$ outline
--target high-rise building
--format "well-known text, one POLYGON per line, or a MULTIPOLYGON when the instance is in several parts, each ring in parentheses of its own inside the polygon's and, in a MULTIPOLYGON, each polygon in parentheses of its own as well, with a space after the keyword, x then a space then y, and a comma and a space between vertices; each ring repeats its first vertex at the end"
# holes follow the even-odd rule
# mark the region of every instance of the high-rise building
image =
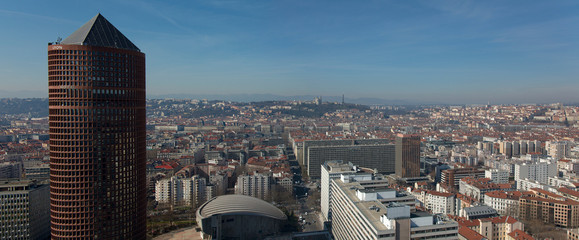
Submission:
POLYGON ((395 173, 398 177, 403 178, 409 178, 420 177, 420 136, 416 135, 398 134, 396 140, 395 149, 396 147, 395 156, 396 161, 395 168, 395 173))
POLYGON ((50 153, 51 231, 52 239, 144 239, 146 232, 146 149, 145 54, 99 13, 64 40, 56 43, 48 43, 48 54, 50 153))

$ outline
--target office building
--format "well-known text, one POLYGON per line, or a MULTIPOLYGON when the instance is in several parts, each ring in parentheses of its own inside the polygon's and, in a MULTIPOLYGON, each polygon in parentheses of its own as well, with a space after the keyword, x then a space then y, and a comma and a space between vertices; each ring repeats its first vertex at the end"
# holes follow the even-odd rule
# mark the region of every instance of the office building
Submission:
POLYGON ((328 161, 340 160, 345 163, 350 162, 356 165, 363 166, 367 168, 376 169, 381 173, 394 173, 395 165, 395 149, 394 145, 389 143, 388 139, 359 139, 357 140, 332 140, 310 141, 304 141, 304 155, 305 165, 309 177, 314 178, 320 178, 321 170, 320 168, 322 164, 328 161))
POLYGON ((0 181, 0 239, 48 239, 50 236, 50 194, 48 185, 41 185, 31 180, 13 180, 11 181, 0 181))
POLYGON ((48 49, 49 121, 50 143, 51 229, 52 239, 77 239, 81 238, 102 239, 144 239, 146 232, 146 123, 145 82, 145 55, 104 17, 100 13, 61 42, 49 43, 48 49))
POLYGON ((418 135, 414 135, 398 134, 396 138, 395 152, 395 156, 396 161, 395 166, 395 172, 398 177, 403 178, 411 178, 420 177, 420 138, 418 135))
POLYGON ((458 224, 443 215, 434 215, 421 211, 417 211, 403 201, 397 201, 399 192, 385 187, 385 183, 381 180, 367 180, 364 175, 360 180, 356 174, 342 174, 339 179, 330 179, 331 197, 330 195, 331 229, 334 238, 338 240, 355 239, 378 239, 382 240, 391 239, 458 239, 458 224))
MULTIPOLYGON (((320 200, 321 210, 323 218, 327 221, 331 220, 330 205, 329 207, 331 193, 329 188, 330 184, 330 179, 334 179, 339 178, 343 174, 353 174, 359 172, 357 168, 352 163, 346 164, 342 163, 342 161, 330 161, 322 165, 321 172, 321 196, 320 200)), ((365 173, 367 179, 371 179, 371 174, 365 173)))

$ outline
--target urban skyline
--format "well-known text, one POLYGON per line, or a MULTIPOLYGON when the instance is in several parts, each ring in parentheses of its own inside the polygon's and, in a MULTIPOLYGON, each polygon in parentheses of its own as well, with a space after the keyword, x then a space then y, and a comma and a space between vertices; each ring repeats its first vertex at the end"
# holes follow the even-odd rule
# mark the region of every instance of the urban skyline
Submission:
POLYGON ((365 4, 342 2, 297 3, 293 2, 256 2, 249 4, 233 1, 192 2, 180 6, 154 2, 129 2, 86 3, 65 3, 58 4, 41 2, 32 6, 16 2, 5 3, 0 10, 0 20, 7 25, 1 38, 6 43, 0 49, 8 58, 0 59, 0 80, 3 86, 0 97, 46 97, 43 80, 47 78, 43 71, 29 71, 24 69, 42 69, 46 55, 40 54, 41 45, 69 35, 86 17, 100 12, 119 23, 129 38, 148 52, 149 97, 185 94, 193 99, 197 95, 271 94, 275 96, 339 96, 343 94, 350 98, 373 98, 420 103, 525 103, 578 102, 574 89, 578 87, 574 77, 577 73, 577 32, 569 30, 578 24, 578 4, 572 1, 542 2, 528 1, 502 2, 446 1, 435 4, 423 1, 409 3, 391 2, 374 2, 365 4), (20 44, 37 47, 21 50, 20 44))

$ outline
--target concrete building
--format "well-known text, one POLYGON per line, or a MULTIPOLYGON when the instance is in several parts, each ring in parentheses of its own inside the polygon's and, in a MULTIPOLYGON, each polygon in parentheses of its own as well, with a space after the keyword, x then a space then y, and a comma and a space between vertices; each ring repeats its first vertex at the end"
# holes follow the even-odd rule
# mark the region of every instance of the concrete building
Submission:
POLYGON ((321 178, 321 170, 320 166, 325 162, 329 161, 340 160, 344 162, 350 162, 356 165, 363 166, 367 168, 376 169, 381 173, 394 173, 395 169, 395 146, 385 139, 360 139, 358 140, 334 140, 312 141, 304 141, 304 159, 309 177, 314 178, 321 178))
POLYGON ((517 181, 524 179, 534 180, 544 184, 548 184, 548 178, 551 177, 557 176, 558 172, 557 171, 557 163, 551 163, 541 162, 543 163, 525 164, 527 163, 521 164, 515 164, 515 169, 514 180, 517 181))
POLYGON ((380 240, 393 239, 458 239, 458 224, 442 215, 434 215, 420 211, 413 211, 409 205, 394 202, 384 203, 380 200, 386 198, 396 198, 396 191, 382 187, 367 188, 373 181, 364 181, 358 182, 355 177, 349 178, 343 175, 338 179, 330 179, 331 195, 330 199, 331 223, 331 231, 336 240, 357 239, 376 239, 380 240))
POLYGON ((421 139, 419 135, 414 135, 398 134, 396 138, 396 176, 403 178, 413 178, 420 177, 420 143, 421 139))
POLYGON ((493 183, 502 184, 508 183, 509 181, 509 176, 510 172, 505 170, 493 169, 489 169, 491 170, 485 170, 485 178, 486 178, 490 179, 493 183))
POLYGON ((214 240, 229 239, 249 240, 256 239, 263 239, 269 236, 273 236, 279 233, 283 224, 287 220, 287 216, 280 210, 271 204, 262 200, 253 197, 235 194, 237 195, 223 195, 212 199, 200 206, 196 213, 196 217, 198 224, 202 231, 203 239, 210 239, 214 240))
POLYGON ((0 163, 0 179, 21 178, 22 178, 22 163, 18 162, 3 162, 5 163, 0 163))
POLYGON ((341 174, 353 174, 358 172, 354 165, 350 163, 349 164, 345 164, 340 161, 331 161, 324 163, 321 167, 321 186, 320 184, 321 192, 320 202, 321 208, 322 216, 325 221, 331 220, 330 205, 330 194, 331 196, 330 187, 330 179, 335 179, 340 178, 341 174))
POLYGON ((12 180, 10 181, 0 181, 0 239, 48 239, 50 236, 50 194, 48 185, 40 185, 32 180, 12 180))
POLYGON ((273 183, 270 175, 257 173, 252 174, 254 175, 246 175, 238 176, 237 181, 235 185, 235 194, 240 194, 254 197, 266 200, 270 197, 270 193, 272 184, 273 183))
POLYGON ((206 179, 197 175, 189 178, 172 177, 168 179, 162 179, 156 182, 155 191, 155 200, 160 204, 166 204, 176 206, 185 206, 187 205, 198 206, 205 202, 208 199, 206 179))

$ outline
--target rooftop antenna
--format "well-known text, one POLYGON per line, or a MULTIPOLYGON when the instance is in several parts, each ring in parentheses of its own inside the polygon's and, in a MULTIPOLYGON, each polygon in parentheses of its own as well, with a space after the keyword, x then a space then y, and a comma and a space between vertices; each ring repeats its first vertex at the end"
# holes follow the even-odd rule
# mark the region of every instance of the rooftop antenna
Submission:
POLYGON ((62 40, 61 36, 60 38, 59 36, 56 41, 57 45, 58 43, 59 45, 62 40))

